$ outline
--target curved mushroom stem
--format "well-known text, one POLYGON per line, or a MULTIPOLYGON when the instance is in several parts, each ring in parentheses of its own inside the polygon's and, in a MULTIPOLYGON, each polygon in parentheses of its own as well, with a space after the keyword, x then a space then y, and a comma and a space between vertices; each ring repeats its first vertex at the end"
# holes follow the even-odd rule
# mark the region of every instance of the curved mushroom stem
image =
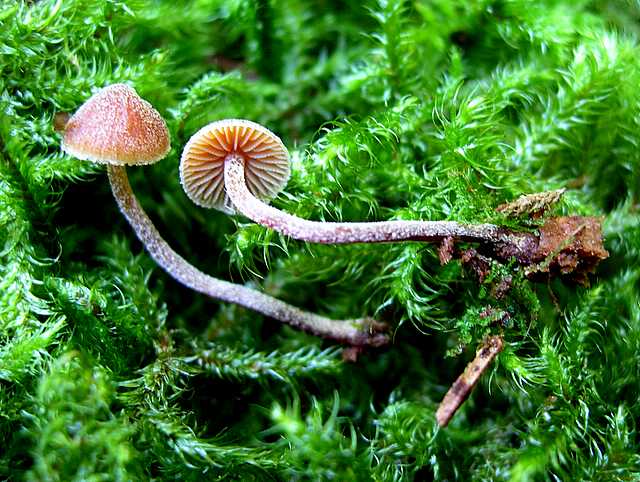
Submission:
POLYGON ((225 158, 225 188, 230 200, 238 211, 253 221, 296 239, 315 243, 330 244, 373 243, 411 240, 432 242, 449 238, 477 242, 492 242, 507 241, 505 231, 496 225, 488 224, 464 224, 452 221, 404 221, 400 220, 376 222, 320 222, 307 220, 288 214, 268 205, 255 197, 249 190, 245 181, 244 157, 232 153, 225 158))
POLYGON ((214 278, 200 271, 175 252, 161 236, 139 203, 130 186, 125 167, 108 165, 108 174, 114 196, 122 212, 153 259, 172 277, 189 288, 219 300, 237 304, 253 310, 307 332, 354 346, 381 346, 389 343, 389 337, 381 332, 386 326, 369 318, 346 320, 334 320, 301 310, 280 300, 246 287, 214 278))

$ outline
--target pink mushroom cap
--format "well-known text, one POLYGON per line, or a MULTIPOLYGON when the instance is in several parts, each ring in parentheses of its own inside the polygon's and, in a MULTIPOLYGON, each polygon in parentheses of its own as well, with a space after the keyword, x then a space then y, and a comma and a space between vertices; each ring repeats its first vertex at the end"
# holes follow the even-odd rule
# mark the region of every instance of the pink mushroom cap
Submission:
POLYGON ((165 157, 170 149, 170 138, 166 124, 160 115, 151 104, 141 98, 134 89, 124 84, 114 84, 102 89, 87 100, 69 120, 65 126, 62 147, 65 152, 79 159, 105 164, 120 165, 141 165, 154 163, 165 157))

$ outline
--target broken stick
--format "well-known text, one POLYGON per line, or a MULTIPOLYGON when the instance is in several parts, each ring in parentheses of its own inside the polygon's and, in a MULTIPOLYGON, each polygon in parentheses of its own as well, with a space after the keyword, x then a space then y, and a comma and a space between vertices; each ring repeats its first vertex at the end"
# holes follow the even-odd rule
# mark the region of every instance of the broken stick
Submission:
POLYGON ((458 409, 470 394, 475 385, 497 355, 502 351, 504 344, 503 338, 499 335, 489 337, 478 350, 473 361, 468 364, 463 373, 453 384, 447 392, 440 404, 436 413, 436 418, 437 422, 440 427, 445 427, 458 409))

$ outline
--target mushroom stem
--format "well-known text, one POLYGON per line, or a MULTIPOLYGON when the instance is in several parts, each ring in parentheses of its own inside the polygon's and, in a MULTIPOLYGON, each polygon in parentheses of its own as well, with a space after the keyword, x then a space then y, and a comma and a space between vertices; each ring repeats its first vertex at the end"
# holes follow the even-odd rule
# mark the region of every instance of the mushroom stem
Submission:
POLYGON ((136 234, 154 260, 172 277, 189 288, 219 300, 237 304, 253 310, 307 332, 354 346, 381 346, 389 343, 389 337, 381 332, 385 325, 369 318, 345 320, 334 320, 301 310, 280 300, 246 287, 214 278, 200 271, 175 252, 162 237, 139 203, 130 186, 125 166, 108 165, 108 174, 114 196, 122 213, 133 228, 136 234))
POLYGON ((261 201, 250 192, 245 180, 245 161, 242 156, 234 153, 225 157, 225 185, 226 191, 234 207, 249 219, 296 239, 315 243, 330 244, 370 243, 414 240, 430 242, 451 238, 466 241, 492 243, 500 241, 508 241, 504 230, 496 225, 488 224, 465 224, 453 221, 404 221, 400 220, 376 222, 320 222, 306 220, 281 211, 261 201))

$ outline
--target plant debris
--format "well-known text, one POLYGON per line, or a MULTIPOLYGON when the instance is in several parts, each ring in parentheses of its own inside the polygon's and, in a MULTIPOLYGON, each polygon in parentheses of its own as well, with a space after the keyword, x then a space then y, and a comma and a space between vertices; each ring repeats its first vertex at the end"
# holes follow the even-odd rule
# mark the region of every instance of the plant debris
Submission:
POLYGON ((521 266, 525 267, 527 276, 532 279, 546 278, 559 275, 583 284, 588 282, 588 274, 593 273, 598 264, 610 255, 603 245, 602 223, 600 218, 579 216, 564 216, 547 219, 536 233, 513 232, 505 230, 503 237, 494 244, 485 243, 477 251, 502 262, 507 262, 513 259, 521 266))
POLYGON ((502 336, 491 336, 486 339, 481 347, 477 350, 475 358, 468 364, 463 373, 455 381, 445 395, 436 412, 436 419, 439 426, 443 427, 447 426, 451 419, 462 404, 468 397, 482 375, 487 369, 495 358, 504 349, 504 342, 502 336))
POLYGON ((549 209, 559 202, 566 191, 567 190, 563 188, 556 190, 523 195, 513 201, 499 205, 496 210, 508 217, 517 218, 525 216, 534 219, 541 218, 545 213, 549 209))

